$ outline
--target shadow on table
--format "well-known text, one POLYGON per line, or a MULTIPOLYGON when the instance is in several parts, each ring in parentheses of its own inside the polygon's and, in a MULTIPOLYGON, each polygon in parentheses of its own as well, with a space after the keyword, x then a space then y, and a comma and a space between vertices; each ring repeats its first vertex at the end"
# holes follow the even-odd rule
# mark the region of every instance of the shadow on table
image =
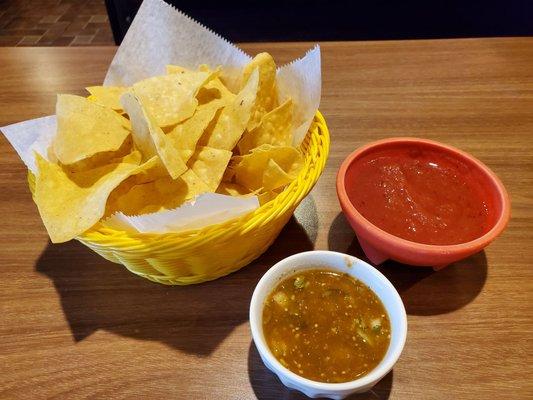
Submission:
MULTIPOLYGON (((297 208, 294 213, 294 217, 297 221, 302 227, 305 231, 310 241, 314 244, 316 240, 318 233, 318 229, 319 225, 317 209, 316 208, 316 204, 312 195, 307 195, 301 202, 297 208)), ((295 254, 297 251, 294 251, 295 254)))
POLYGON ((311 250, 313 246, 304 229, 295 219, 291 219, 269 250, 256 261, 239 271, 221 279, 192 286, 173 287, 156 284, 130 273, 121 266, 107 261, 76 241, 55 245, 49 244, 41 255, 35 269, 52 280, 59 295, 62 307, 75 341, 81 341, 97 330, 102 329, 124 336, 138 339, 158 341, 183 351, 204 356, 210 354, 235 327, 248 320, 249 301, 257 281, 272 264, 295 252, 311 250))
MULTIPOLYGON (((290 390, 283 385, 276 375, 266 368, 262 361, 255 345, 252 340, 249 347, 248 362, 248 369, 249 379, 257 399, 262 400, 303 400, 309 398, 297 391, 290 390)), ((389 398, 392 387, 393 377, 392 369, 376 386, 366 393, 356 394, 348 397, 347 400, 384 400, 389 398)))
MULTIPOLYGON (((487 262, 485 252, 482 251, 470 257, 452 264, 437 273, 430 268, 408 266, 392 261, 388 261, 376 267, 391 281, 401 295, 408 314, 415 315, 433 315, 447 313, 461 308, 474 300, 481 291, 487 278, 487 262)), ((328 246, 330 250, 347 253, 370 263, 361 248, 352 229, 343 214, 339 213, 331 225, 328 237, 328 246)))

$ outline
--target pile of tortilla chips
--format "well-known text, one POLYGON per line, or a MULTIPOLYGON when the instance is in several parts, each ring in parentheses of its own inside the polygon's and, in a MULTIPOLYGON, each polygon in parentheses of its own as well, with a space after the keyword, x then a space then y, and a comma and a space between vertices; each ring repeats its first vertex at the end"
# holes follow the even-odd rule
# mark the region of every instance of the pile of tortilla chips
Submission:
POLYGON ((220 76, 220 68, 212 70, 203 64, 194 71, 173 65, 167 66, 167 74, 146 79, 128 87, 88 87, 90 96, 59 95, 56 108, 57 120, 57 133, 48 155, 49 161, 36 154, 38 169, 34 197, 52 242, 64 242, 81 234, 106 217, 118 211, 128 215, 138 215, 176 208, 202 193, 213 192, 234 196, 258 195, 261 203, 272 199, 290 182, 295 179, 303 163, 302 153, 293 146, 293 104, 290 98, 279 105, 276 84, 276 66, 270 54, 262 53, 257 56, 243 69, 240 89, 236 94, 228 90, 220 76))

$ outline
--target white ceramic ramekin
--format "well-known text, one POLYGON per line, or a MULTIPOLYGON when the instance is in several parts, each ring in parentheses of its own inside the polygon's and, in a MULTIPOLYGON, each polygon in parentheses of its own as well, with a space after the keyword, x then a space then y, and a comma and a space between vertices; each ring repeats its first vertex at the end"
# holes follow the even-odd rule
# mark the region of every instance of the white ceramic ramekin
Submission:
POLYGON ((335 399, 342 399, 351 394, 369 390, 390 371, 402 352, 407 337, 407 321, 405 309, 400 296, 387 278, 372 266, 352 256, 340 253, 328 251, 310 251, 293 255, 279 262, 269 269, 261 279, 255 289, 251 300, 250 311, 250 323, 253 340, 264 363, 270 370, 276 374, 285 386, 298 390, 311 398, 324 397, 335 399), (264 338, 262 327, 262 314, 264 301, 277 284, 284 278, 300 270, 318 268, 330 269, 348 274, 361 281, 371 288, 381 300, 388 313, 391 324, 391 340, 389 348, 383 359, 377 367, 366 375, 358 379, 343 383, 324 383, 310 380, 302 377, 285 368, 272 354, 264 338))

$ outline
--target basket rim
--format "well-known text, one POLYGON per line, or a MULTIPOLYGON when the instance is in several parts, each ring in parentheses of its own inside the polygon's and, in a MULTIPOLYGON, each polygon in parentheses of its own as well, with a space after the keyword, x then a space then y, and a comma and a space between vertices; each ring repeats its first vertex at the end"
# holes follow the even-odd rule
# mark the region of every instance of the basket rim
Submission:
MULTIPOLYGON (((226 236, 234 231, 243 233, 266 224, 272 219, 284 214, 288 208, 299 202, 309 193, 323 171, 329 152, 330 137, 327 125, 322 113, 318 109, 303 142, 320 141, 318 148, 322 151, 315 160, 307 152, 304 165, 298 176, 281 192, 272 200, 260 206, 256 209, 239 217, 197 229, 193 229, 176 232, 154 233, 128 232, 107 227, 100 221, 75 239, 91 247, 101 247, 109 248, 109 243, 113 242, 117 246, 121 247, 120 242, 130 248, 144 248, 147 242, 152 241, 172 240, 177 247, 182 247, 176 242, 208 235, 211 241, 217 236, 222 235, 226 236)), ((29 179, 33 175, 30 170, 28 172, 29 179)), ((160 243, 164 246, 169 243, 160 243)))

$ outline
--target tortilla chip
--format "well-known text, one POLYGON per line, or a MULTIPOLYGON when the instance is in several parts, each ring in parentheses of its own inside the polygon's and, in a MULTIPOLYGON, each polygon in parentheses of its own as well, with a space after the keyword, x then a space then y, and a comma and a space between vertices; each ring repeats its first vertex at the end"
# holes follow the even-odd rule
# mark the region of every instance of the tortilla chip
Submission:
POLYGON ((276 70, 276 65, 271 55, 267 53, 260 53, 254 57, 252 61, 243 69, 243 84, 246 84, 255 69, 259 69, 259 81, 256 101, 252 108, 250 119, 246 128, 250 131, 254 129, 258 126, 263 116, 277 106, 276 70))
MULTIPOLYGON (((111 193, 106 204, 106 209, 104 217, 106 217, 119 210, 117 205, 117 201, 136 185, 140 185, 154 181, 163 178, 169 178, 168 172, 157 155, 153 157, 141 166, 144 167, 137 173, 129 177, 119 184, 111 193)), ((136 207, 132 203, 131 208, 136 207)))
POLYGON ((151 161, 151 166, 130 177, 124 182, 121 185, 121 186, 126 183, 126 181, 132 181, 132 184, 129 186, 151 182, 163 178, 169 177, 168 171, 158 156, 154 156, 153 159, 148 160, 147 163, 151 161))
POLYGON ((253 150, 248 155, 236 157, 237 164, 235 166, 235 181, 251 190, 273 190, 283 186, 297 177, 297 175, 303 164, 303 159, 301 153, 295 148, 288 146, 273 146, 265 144, 253 150))
MULTIPOLYGON (((72 164, 63 165, 64 168, 71 172, 83 171, 96 168, 103 165, 117 163, 121 161, 119 160, 133 152, 133 141, 131 135, 126 138, 121 146, 118 150, 98 153, 88 158, 84 159, 72 164)), ((49 157, 50 162, 56 161, 49 157)))
POLYGON ((281 168, 274 159, 269 159, 268 162, 267 167, 264 172, 263 179, 263 183, 262 187, 266 190, 273 190, 280 187, 284 186, 292 181, 297 175, 290 175, 281 168))
POLYGON ((234 196, 243 196, 252 195, 254 194, 250 190, 243 186, 235 183, 225 182, 221 182, 219 186, 216 191, 216 193, 217 193, 234 196))
POLYGON ((286 102, 264 115, 259 125, 252 132, 245 132, 238 144, 239 151, 242 156, 247 153, 252 149, 260 146, 264 144, 270 144, 276 146, 288 146, 292 145, 292 126, 293 104, 290 98, 286 102))
POLYGON ((141 152, 143 160, 147 160, 157 155, 157 150, 150 133, 148 117, 138 98, 131 92, 127 92, 122 95, 120 100, 124 110, 129 116, 132 128, 132 137, 136 147, 141 152))
POLYGON ((192 116, 198 103, 195 97, 199 89, 210 79, 212 74, 205 72, 191 72, 187 73, 174 73, 167 75, 152 77, 136 83, 132 86, 135 94, 140 100, 150 115, 152 115, 157 126, 164 127, 178 123, 192 116))
POLYGON ((217 189, 216 193, 233 196, 257 196, 260 205, 263 205, 272 200, 279 194, 272 191, 261 191, 259 190, 255 191, 251 191, 245 187, 236 183, 222 182, 217 189))
POLYGON ((232 152, 230 151, 199 146, 187 164, 207 186, 211 192, 215 191, 219 185, 228 164, 232 156, 232 152))
POLYGON ((250 117, 250 113, 255 100, 257 89, 259 74, 256 69, 251 75, 244 87, 230 104, 223 109, 212 131, 207 130, 201 139, 200 144, 210 147, 231 151, 235 146, 241 137, 250 117))
POLYGON ((225 171, 223 176, 222 179, 223 182, 232 182, 233 178, 234 178, 235 172, 232 166, 228 166, 225 171))
POLYGON ((118 192, 116 196, 113 192, 113 200, 108 208, 108 213, 120 211, 127 215, 137 215, 172 209, 178 207, 187 201, 202 193, 210 191, 200 178, 193 171, 189 170, 175 180, 168 177, 160 178, 154 181, 130 187, 125 193, 118 192))
POLYGON ((92 86, 90 87, 86 87, 86 90, 92 95, 88 99, 93 101, 101 105, 112 109, 120 113, 123 110, 120 101, 120 96, 130 88, 126 87, 102 86, 92 86))
POLYGON ((193 116, 182 123, 177 125, 167 134, 167 138, 171 141, 173 147, 178 149, 182 160, 186 163, 194 153, 197 143, 213 119, 214 119, 217 111, 225 104, 221 101, 216 100, 206 104, 198 106, 193 116))
POLYGON ((108 165, 85 171, 72 173, 64 170, 58 165, 51 163, 35 153, 38 170, 35 186, 34 198, 45 226, 53 243, 65 242, 81 234, 97 223, 104 214, 107 199, 109 195, 123 180, 141 170, 145 166, 139 166, 140 156, 139 152, 135 152, 123 158, 122 162, 108 165))
POLYGON ((72 164, 90 157, 98 153, 118 150, 130 133, 130 124, 128 120, 112 110, 90 101, 83 97, 72 95, 58 95, 56 107, 57 123, 57 133, 53 143, 53 150, 58 160, 63 164, 72 164))
POLYGON ((144 108, 144 103, 131 92, 126 92, 121 98, 122 103, 131 120, 133 131, 133 139, 137 147, 141 152, 144 160, 151 158, 157 154, 167 169, 171 177, 176 179, 187 170, 187 166, 181 158, 179 150, 175 148, 172 140, 167 137, 151 115, 148 110, 144 108))
POLYGON ((235 99, 236 95, 234 94, 228 89, 226 87, 219 78, 216 78, 211 80, 202 87, 200 89, 196 97, 200 105, 205 104, 211 101, 219 99, 223 101, 225 104, 229 104, 235 99))

